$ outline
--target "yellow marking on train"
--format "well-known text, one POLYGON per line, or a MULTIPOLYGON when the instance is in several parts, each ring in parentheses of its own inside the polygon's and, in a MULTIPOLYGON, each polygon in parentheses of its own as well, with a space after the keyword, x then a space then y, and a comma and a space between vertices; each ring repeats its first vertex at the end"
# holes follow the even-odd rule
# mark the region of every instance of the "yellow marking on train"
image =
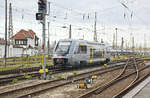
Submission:
POLYGON ((91 57, 89 61, 91 64, 93 61, 93 59, 91 57))
POLYGON ((104 62, 104 58, 102 58, 103 63, 104 62))
POLYGON ((91 46, 89 47, 93 49, 93 46, 91 46))
POLYGON ((44 64, 44 55, 42 55, 42 64, 44 64))
POLYGON ((107 66, 107 64, 104 64, 104 66, 107 66))
POLYGON ((93 61, 93 49, 92 51, 93 47, 94 46, 90 46, 90 57, 89 62, 92 63, 93 61))
POLYGON ((80 44, 80 46, 86 46, 84 44, 80 44))

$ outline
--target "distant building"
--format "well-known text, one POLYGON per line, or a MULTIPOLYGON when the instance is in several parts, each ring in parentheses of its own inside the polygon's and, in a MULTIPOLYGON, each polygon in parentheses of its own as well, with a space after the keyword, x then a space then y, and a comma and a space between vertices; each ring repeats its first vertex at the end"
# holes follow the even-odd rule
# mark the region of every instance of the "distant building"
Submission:
POLYGON ((28 31, 21 29, 23 30, 21 30, 18 32, 13 36, 12 37, 11 39, 13 44, 13 48, 17 51, 15 51, 15 55, 19 56, 26 55, 32 56, 37 54, 38 52, 39 39, 36 34, 33 30, 28 30, 28 31))
MULTIPOLYGON (((39 39, 36 34, 33 30, 28 30, 28 31, 21 29, 23 30, 21 30, 11 37, 10 42, 8 40, 7 53, 7 57, 19 57, 28 55, 29 56, 33 56, 38 54, 39 40, 39 39)), ((4 57, 5 47, 5 40, 1 38, 0 39, 0 58, 4 57)))

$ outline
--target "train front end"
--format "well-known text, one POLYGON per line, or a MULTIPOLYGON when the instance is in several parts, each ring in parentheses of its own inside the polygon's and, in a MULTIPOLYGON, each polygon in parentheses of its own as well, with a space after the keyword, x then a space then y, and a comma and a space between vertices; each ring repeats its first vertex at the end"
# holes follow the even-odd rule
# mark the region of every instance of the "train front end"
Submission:
POLYGON ((63 41, 59 41, 56 45, 53 51, 53 57, 52 58, 54 66, 62 66, 64 67, 72 64, 70 62, 71 60, 71 54, 70 53, 72 41, 66 40, 61 40, 63 41))

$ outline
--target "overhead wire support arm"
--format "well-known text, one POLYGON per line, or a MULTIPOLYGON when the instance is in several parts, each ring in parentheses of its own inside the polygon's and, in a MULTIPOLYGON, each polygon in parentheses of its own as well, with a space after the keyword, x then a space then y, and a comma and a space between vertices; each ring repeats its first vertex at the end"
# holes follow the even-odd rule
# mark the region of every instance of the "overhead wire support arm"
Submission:
POLYGON ((6 66, 7 54, 7 0, 5 0, 5 49, 4 60, 5 68, 6 66))

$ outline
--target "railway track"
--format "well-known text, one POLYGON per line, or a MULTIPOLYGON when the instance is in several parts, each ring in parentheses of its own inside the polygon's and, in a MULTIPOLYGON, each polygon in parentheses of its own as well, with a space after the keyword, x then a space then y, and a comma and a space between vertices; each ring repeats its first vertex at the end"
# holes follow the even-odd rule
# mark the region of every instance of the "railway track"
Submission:
POLYGON ((74 81, 74 82, 83 80, 88 77, 94 75, 99 75, 113 71, 123 68, 124 65, 122 64, 123 65, 117 66, 106 68, 96 70, 84 73, 78 74, 77 75, 68 77, 69 80, 61 79, 54 80, 50 80, 46 82, 41 83, 29 86, 21 88, 8 90, 9 91, 4 91, 0 93, 0 97, 5 98, 13 98, 11 97, 15 96, 15 98, 25 98, 29 96, 29 95, 33 96, 40 93, 45 91, 49 89, 51 89, 62 86, 69 84, 73 83, 72 82, 72 78, 74 81))
MULTIPOLYGON (((39 67, 31 67, 33 68, 28 68, 16 69, 4 71, 0 71, 0 75, 14 74, 22 73, 29 72, 37 71, 41 68, 39 67)), ((110 62, 107 64, 116 64, 117 63, 126 62, 126 58, 125 60, 119 60, 110 62)), ((48 70, 49 69, 55 68, 52 66, 48 66, 48 70)))
MULTIPOLYGON (((37 84, 25 87, 16 89, 12 89, 7 91, 3 91, 0 93, 0 97, 5 98, 12 98, 13 95, 16 98, 25 98, 31 95, 31 96, 35 96, 35 95, 50 89, 54 89, 54 88, 63 86, 69 84, 70 84, 73 82, 69 80, 70 81, 63 79, 59 79, 55 80, 49 80, 49 81, 37 84), (23 95, 22 93, 23 91, 23 95)), ((116 70, 123 68, 123 66, 127 66, 127 64, 125 65, 126 64, 121 64, 121 65, 101 69, 88 72, 80 74, 73 76, 68 77, 68 79, 73 79, 75 82, 78 81, 84 80, 86 78, 93 75, 99 75, 110 72, 116 70)), ((133 62, 130 62, 128 61, 129 64, 133 64, 133 62)), ((139 60, 138 62, 140 63, 141 61, 139 60)))
MULTIPOLYGON (((28 68, 22 69, 12 70, 4 72, 1 72, 0 74, 4 74, 0 76, 0 85, 2 85, 10 83, 14 80, 13 79, 23 80, 27 79, 23 76, 25 75, 29 75, 33 77, 39 77, 40 75, 38 71, 39 71, 40 67, 37 67, 33 68, 28 68), (3 75, 5 74, 9 74, 11 75, 3 75), (18 74, 13 74, 14 73, 20 73, 18 74), (12 75, 10 74, 12 73, 12 75), (27 74, 24 74, 25 73, 27 74)), ((66 68, 62 68, 56 67, 50 66, 52 67, 48 67, 50 73, 51 72, 55 74, 56 73, 65 72, 71 70, 69 71, 73 71, 75 69, 66 68)), ((122 63, 127 60, 120 60, 118 61, 116 61, 108 64, 122 63)))
MULTIPOLYGON (((14 74, 10 75, 6 76, 8 75, 5 76, 5 75, 1 77, 0 78, 0 85, 4 85, 12 82, 13 80, 14 79, 23 80, 27 79, 23 76, 28 75, 34 77, 32 78, 36 77, 40 77, 40 75, 38 71, 32 72, 34 70, 38 70, 41 68, 37 67, 35 69, 31 68, 27 69, 22 70, 24 69, 18 70, 15 71, 18 72, 23 72, 19 74, 14 74), (27 73, 25 72, 30 71, 27 73), (24 74, 25 73, 27 74, 24 74)), ((76 69, 66 68, 52 67, 47 67, 49 68, 49 72, 53 72, 51 73, 55 74, 64 72, 69 71, 78 70, 76 69)), ((127 60, 120 60, 118 61, 116 61, 108 64, 122 63, 122 64, 127 60)), ((9 71, 11 72, 6 72, 9 73, 14 73, 14 71, 9 71)))
MULTIPOLYGON (((16 69, 4 71, 0 71, 0 75, 14 74, 23 73, 31 72, 38 71, 39 71, 40 67, 31 67, 33 68, 28 68, 16 69)), ((125 62, 128 60, 126 59, 122 59, 124 60, 120 60, 109 62, 108 65, 111 64, 113 64, 125 62)), ((49 69, 55 68, 52 66, 48 66, 48 70, 49 69)), ((143 58, 142 60, 150 60, 149 58, 143 58)), ((137 60, 141 60, 142 59, 140 58, 136 58, 137 60)))
MULTIPOLYGON (((143 70, 144 70, 150 67, 150 66, 144 66, 140 63, 136 63, 138 62, 134 59, 133 58, 133 62, 132 67, 129 63, 129 59, 124 67, 121 73, 110 81, 101 86, 96 85, 98 86, 97 87, 90 90, 91 91, 85 92, 85 93, 78 96, 78 98, 112 98, 112 97, 116 98, 120 98, 124 95, 123 94, 127 93, 127 91, 134 85, 132 84, 136 84, 136 82, 140 80, 137 80, 140 78, 139 73, 143 72, 143 70), (126 84, 126 85, 124 88, 124 84, 126 84), (129 71, 127 70, 130 69, 129 71)), ((146 75, 150 73, 149 72, 145 75, 146 76, 148 76, 146 75)), ((144 79, 143 77, 142 79, 144 79)))
MULTIPOLYGON (((150 72, 149 72, 145 74, 140 76, 140 72, 143 70, 141 68, 139 71, 137 67, 137 73, 136 77, 134 81, 131 81, 133 82, 129 84, 131 85, 129 85, 125 88, 115 95, 114 94, 113 98, 121 98, 122 97, 128 92, 136 86, 150 75, 150 72)), ((136 66, 136 61, 135 64, 136 66)), ((147 67, 143 68, 144 69, 147 67)))
MULTIPOLYGON (((12 79, 25 80, 26 79, 25 75, 32 76, 34 78, 35 77, 39 77, 42 75, 37 71, 33 72, 31 72, 24 74, 25 73, 19 74, 17 74, 13 75, 15 74, 7 76, 5 77, 6 76, 0 77, 0 85, 4 85, 12 82, 14 80, 12 79)), ((50 67, 49 70, 49 72, 52 72, 54 74, 61 73, 59 72, 64 72, 70 69, 66 68, 62 68, 56 67, 50 67)))

